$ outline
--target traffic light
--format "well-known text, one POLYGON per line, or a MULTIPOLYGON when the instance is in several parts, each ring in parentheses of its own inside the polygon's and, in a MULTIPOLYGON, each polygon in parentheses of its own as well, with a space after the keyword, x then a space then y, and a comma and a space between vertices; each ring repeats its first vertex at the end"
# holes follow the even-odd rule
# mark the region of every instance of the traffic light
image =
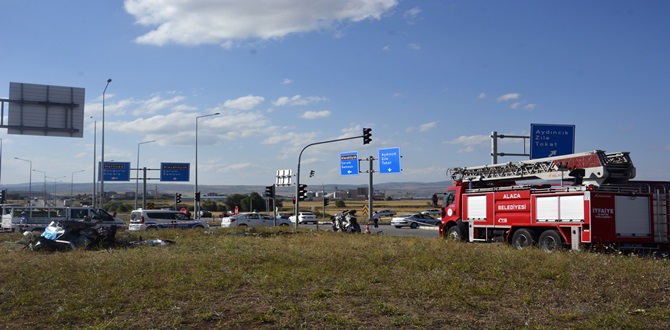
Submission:
POLYGON ((201 197, 201 193, 200 192, 196 192, 195 195, 195 201, 198 202, 199 202, 201 197))
POLYGON ((316 171, 312 170, 311 169, 309 177, 314 177, 315 173, 315 172, 316 171))
POLYGON ((433 207, 438 207, 438 196, 437 194, 433 194, 432 197, 432 201, 433 207))
POLYGON ((327 198, 325 198, 324 197, 323 202, 324 207, 328 205, 329 205, 329 199, 327 198))
POLYGON ((298 195, 298 199, 301 201, 305 200, 307 196, 307 192, 306 189, 307 185, 303 184, 300 184, 299 186, 298 195))
POLYGON ((180 204, 182 201, 182 194, 180 193, 176 193, 175 196, 175 202, 176 204, 180 204))
POLYGON ((0 204, 4 204, 6 201, 6 190, 2 189, 4 190, 0 190, 0 204))
POLYGON ((275 186, 273 185, 271 186, 266 186, 265 189, 265 197, 274 198, 275 196, 275 186))
POLYGON ((363 128, 363 144, 369 144, 371 141, 371 128, 363 128))
POLYGON ((292 198, 292 202, 295 206, 296 202, 296 198, 294 198, 296 197, 292 198))

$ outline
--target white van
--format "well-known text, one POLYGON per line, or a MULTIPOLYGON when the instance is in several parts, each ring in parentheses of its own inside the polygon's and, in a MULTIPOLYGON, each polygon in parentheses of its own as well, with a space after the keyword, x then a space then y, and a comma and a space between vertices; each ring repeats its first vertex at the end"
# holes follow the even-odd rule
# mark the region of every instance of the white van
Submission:
POLYGON ((134 231, 152 229, 175 228, 191 228, 200 229, 209 228, 208 223, 204 220, 199 220, 191 219, 188 215, 176 210, 155 210, 151 209, 147 210, 142 209, 138 209, 131 212, 129 230, 134 231))
POLYGON ((32 207, 10 204, 2 204, 2 230, 11 232, 26 231, 43 231, 52 221, 75 220, 85 220, 86 217, 98 221, 101 226, 114 226, 118 229, 125 228, 125 222, 121 219, 113 216, 101 209, 89 207, 32 207), (25 219, 24 223, 22 223, 22 219, 25 219))

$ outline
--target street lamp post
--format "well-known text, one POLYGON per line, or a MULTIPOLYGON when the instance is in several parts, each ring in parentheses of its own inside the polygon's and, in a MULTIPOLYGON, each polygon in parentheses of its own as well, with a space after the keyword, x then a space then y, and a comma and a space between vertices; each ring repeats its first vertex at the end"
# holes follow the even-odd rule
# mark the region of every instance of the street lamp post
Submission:
MULTIPOLYGON (((29 182, 29 206, 32 206, 32 161, 30 160, 14 157, 15 159, 23 161, 28 162, 30 163, 29 182)), ((30 208, 30 216, 32 216, 32 208, 30 208)))
POLYGON ((105 94, 107 89, 109 85, 112 81, 112 78, 108 79, 105 87, 103 91, 102 106, 102 131, 101 136, 102 134, 101 147, 101 168, 100 179, 101 183, 100 192, 101 196, 100 202, 101 208, 104 204, 104 186, 105 164, 105 94))
POLYGON ((194 202, 194 208, 195 218, 198 219, 200 218, 199 209, 199 201, 196 201, 196 197, 198 193, 198 119, 201 118, 219 115, 221 113, 217 112, 211 114, 198 116, 196 117, 195 136, 195 179, 194 202))
POLYGON ((71 177, 71 188, 70 197, 73 198, 73 186, 74 182, 73 177, 74 179, 74 174, 86 171, 83 169, 81 170, 72 172, 71 177))
MULTIPOLYGON (((96 208, 97 184, 96 180, 97 164, 97 121, 94 121, 94 137, 93 168, 93 185, 92 206, 96 208)), ((91 118, 93 118, 92 115, 91 118)))
POLYGON ((156 140, 152 140, 150 141, 146 141, 138 143, 137 153, 136 174, 136 181, 135 202, 135 209, 138 209, 138 196, 139 180, 140 164, 139 166, 140 158, 140 145, 149 143, 156 142, 156 140))
POLYGON ((33 171, 42 173, 44 176, 43 193, 43 201, 45 206, 46 206, 47 194, 47 185, 46 176, 47 178, 46 172, 34 169, 33 170, 33 171))

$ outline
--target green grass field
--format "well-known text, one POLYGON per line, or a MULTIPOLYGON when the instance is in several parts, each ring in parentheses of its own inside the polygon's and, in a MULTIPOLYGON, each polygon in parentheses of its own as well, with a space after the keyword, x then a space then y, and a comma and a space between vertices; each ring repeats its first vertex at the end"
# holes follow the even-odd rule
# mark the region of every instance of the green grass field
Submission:
MULTIPOLYGON (((545 253, 536 249, 518 251, 501 244, 469 244, 430 239, 368 235, 351 235, 329 232, 269 228, 244 232, 222 229, 208 231, 168 230, 141 234, 143 239, 158 238, 175 240, 175 245, 48 253, 17 249, 11 242, 21 239, 19 234, 0 235, 0 327, 23 329, 29 328, 116 329, 230 328, 235 329, 265 328, 360 329, 398 328, 511 329, 666 329, 670 327, 670 268, 667 260, 588 252, 545 253)), ((140 239, 137 233, 119 232, 116 240, 121 243, 140 239)))

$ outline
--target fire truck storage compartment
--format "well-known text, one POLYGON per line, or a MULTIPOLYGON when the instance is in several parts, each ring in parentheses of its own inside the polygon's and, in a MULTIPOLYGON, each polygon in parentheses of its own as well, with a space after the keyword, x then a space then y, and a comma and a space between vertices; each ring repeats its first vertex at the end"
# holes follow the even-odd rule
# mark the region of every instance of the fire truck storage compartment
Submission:
POLYGON ((620 237, 652 237, 651 222, 651 217, 649 205, 649 197, 645 196, 636 196, 615 196, 615 209, 614 209, 616 229, 616 235, 620 237))
POLYGON ((538 196, 536 199, 536 222, 584 222, 584 197, 583 193, 578 195, 543 196, 538 196))
POLYGON ((650 199, 650 195, 639 195, 621 194, 602 192, 591 192, 590 196, 591 204, 591 220, 592 238, 594 243, 603 242, 608 242, 649 243, 654 242, 650 199))
POLYGON ((465 215, 465 219, 470 220, 486 220, 487 216, 487 195, 477 195, 473 196, 466 196, 466 210, 467 214, 465 215))

